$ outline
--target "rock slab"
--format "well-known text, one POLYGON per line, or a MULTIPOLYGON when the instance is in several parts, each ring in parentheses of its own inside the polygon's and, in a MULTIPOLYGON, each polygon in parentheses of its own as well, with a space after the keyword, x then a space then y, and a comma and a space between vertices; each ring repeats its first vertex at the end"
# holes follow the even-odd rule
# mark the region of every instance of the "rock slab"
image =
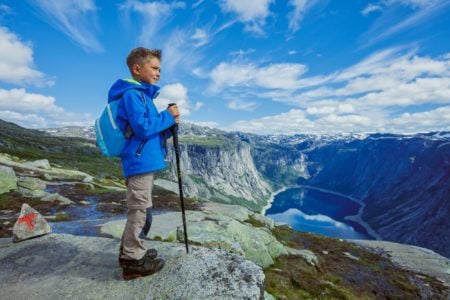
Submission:
POLYGON ((14 171, 11 167, 0 165, 0 194, 2 194, 10 191, 17 188, 17 179, 14 171))
MULTIPOLYGON (((288 249, 273 236, 268 228, 264 227, 257 228, 245 221, 249 219, 250 212, 246 209, 242 207, 234 205, 227 205, 212 203, 208 203, 203 206, 201 211, 186 211, 187 226, 189 243, 199 245, 210 248, 219 248, 244 257, 265 268, 273 264, 276 257, 289 254, 288 249)), ((151 229, 148 238, 166 241, 175 241, 184 242, 184 234, 182 224, 181 212, 169 212, 161 215, 154 215, 151 229)), ((108 222, 101 226, 101 232, 117 238, 121 237, 126 221, 125 219, 108 222)))
POLYGON ((0 288, 3 299, 168 299, 263 299, 264 291, 264 273, 257 265, 241 257, 219 250, 192 246, 188 255, 182 244, 145 241, 146 246, 156 248, 160 257, 166 260, 166 265, 161 271, 151 276, 129 281, 122 280, 121 271, 117 261, 119 239, 74 236, 62 234, 50 234, 37 239, 28 240, 17 244, 1 245, 0 250, 0 288))
POLYGON ((429 249, 408 245, 385 241, 357 240, 347 240, 364 247, 376 253, 381 253, 387 255, 391 261, 405 269, 423 273, 424 274, 435 277, 447 286, 450 287, 450 259, 442 256, 429 249))
POLYGON ((35 237, 47 234, 51 232, 51 228, 47 222, 41 214, 37 211, 28 205, 29 204, 24 203, 21 208, 20 215, 13 228, 13 242, 18 242, 29 239, 35 237))

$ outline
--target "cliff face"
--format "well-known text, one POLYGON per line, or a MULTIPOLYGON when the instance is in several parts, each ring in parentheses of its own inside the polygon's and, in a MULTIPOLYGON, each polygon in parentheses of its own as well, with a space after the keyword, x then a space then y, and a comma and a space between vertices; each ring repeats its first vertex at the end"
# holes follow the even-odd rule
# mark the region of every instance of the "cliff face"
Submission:
MULTIPOLYGON (((202 199, 207 199, 220 202, 240 204, 256 210, 265 205, 270 195, 272 188, 257 170, 251 153, 249 144, 244 142, 237 142, 235 147, 229 147, 222 145, 214 146, 192 145, 181 145, 180 150, 181 166, 183 185, 183 190, 188 196, 192 196, 202 199)), ((172 162, 170 170, 170 176, 172 180, 176 181, 176 166, 172 162)), ((174 152, 172 147, 169 146, 168 157, 168 161, 175 162, 174 152)))

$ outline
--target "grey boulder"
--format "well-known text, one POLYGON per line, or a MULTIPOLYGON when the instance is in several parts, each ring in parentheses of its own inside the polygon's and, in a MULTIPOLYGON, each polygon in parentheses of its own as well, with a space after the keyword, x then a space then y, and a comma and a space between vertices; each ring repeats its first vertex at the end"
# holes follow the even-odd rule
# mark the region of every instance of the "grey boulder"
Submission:
POLYGON ((10 191, 17 188, 17 179, 14 171, 11 167, 0 165, 0 194, 2 194, 10 191))
POLYGON ((21 210, 20 215, 13 228, 13 241, 18 242, 29 239, 35 237, 47 234, 51 232, 51 228, 47 222, 41 214, 37 211, 28 205, 29 204, 23 203, 21 210))

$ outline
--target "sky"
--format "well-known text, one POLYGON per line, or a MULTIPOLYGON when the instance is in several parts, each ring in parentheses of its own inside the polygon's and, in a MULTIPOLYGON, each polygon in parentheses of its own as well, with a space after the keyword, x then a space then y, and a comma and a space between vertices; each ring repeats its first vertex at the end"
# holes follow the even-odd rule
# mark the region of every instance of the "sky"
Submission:
POLYGON ((117 79, 130 77, 125 61, 130 50, 139 46, 162 49, 161 94, 155 101, 159 109, 164 109, 171 102, 176 102, 180 108, 183 121, 230 131, 240 131, 261 134, 339 134, 385 132, 406 134, 434 131, 450 131, 450 0, 228 0, 160 1, 116 0, 0 0, 0 118, 28 128, 45 128, 92 125, 106 105, 108 90, 117 79))

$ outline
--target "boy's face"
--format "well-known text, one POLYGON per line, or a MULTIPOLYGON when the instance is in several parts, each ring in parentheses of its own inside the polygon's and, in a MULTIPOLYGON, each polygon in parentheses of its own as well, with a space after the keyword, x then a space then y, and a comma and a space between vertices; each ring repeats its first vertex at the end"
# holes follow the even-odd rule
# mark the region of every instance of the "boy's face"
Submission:
POLYGON ((142 65, 135 64, 133 67, 133 72, 137 78, 135 78, 145 83, 151 84, 155 84, 159 81, 160 77, 160 61, 158 58, 154 57, 147 62, 142 65))

